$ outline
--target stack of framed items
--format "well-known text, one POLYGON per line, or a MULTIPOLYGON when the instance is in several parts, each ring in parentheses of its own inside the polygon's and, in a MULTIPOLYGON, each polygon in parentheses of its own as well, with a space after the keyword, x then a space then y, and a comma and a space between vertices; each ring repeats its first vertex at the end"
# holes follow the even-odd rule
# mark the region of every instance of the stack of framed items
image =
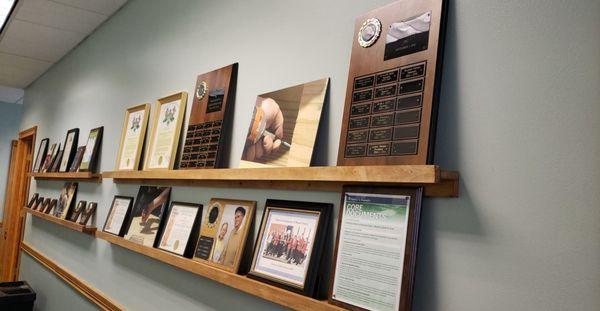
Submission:
POLYGON ((99 151, 102 139, 103 127, 91 129, 87 142, 85 146, 78 147, 79 129, 75 128, 68 131, 63 145, 55 143, 49 147, 49 138, 41 139, 32 169, 32 173, 67 172, 95 172, 98 164, 99 151))

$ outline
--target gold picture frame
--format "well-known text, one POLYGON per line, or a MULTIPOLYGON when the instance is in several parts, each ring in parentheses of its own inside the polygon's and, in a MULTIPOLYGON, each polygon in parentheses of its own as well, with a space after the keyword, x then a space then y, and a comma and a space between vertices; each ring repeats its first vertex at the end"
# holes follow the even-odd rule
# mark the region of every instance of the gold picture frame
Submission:
POLYGON ((180 92, 157 100, 156 104, 157 106, 153 121, 153 125, 144 162, 144 170, 173 170, 178 150, 182 126, 186 110, 187 99, 188 95, 187 92, 180 92), (160 153, 156 154, 157 141, 159 138, 163 139, 169 139, 169 141, 163 141, 160 145, 169 149, 164 155, 160 153), (163 130, 167 130, 170 137, 159 137, 164 135, 158 135, 160 125, 163 130), (173 111, 174 107, 177 111, 173 111))
POLYGON ((125 115, 124 124, 122 130, 115 168, 115 171, 134 171, 139 170, 139 166, 145 138, 146 134, 150 111, 150 103, 146 103, 140 105, 128 108, 125 115), (127 137, 130 130, 134 132, 139 129, 138 138, 133 137, 135 145, 134 149, 131 155, 124 160, 124 148, 128 142, 127 137), (135 114, 140 114, 142 112, 141 119, 136 119, 135 114), (122 161, 127 161, 124 168, 122 161), (131 118, 133 114, 134 119, 131 118))

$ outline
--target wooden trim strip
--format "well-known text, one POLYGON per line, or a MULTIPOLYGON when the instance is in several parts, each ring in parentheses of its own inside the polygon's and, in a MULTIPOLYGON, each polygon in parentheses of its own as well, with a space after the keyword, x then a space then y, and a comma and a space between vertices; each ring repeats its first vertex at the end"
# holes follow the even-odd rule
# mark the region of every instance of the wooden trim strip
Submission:
POLYGON ((21 244, 21 250, 25 252, 63 280, 101 309, 107 311, 116 311, 125 310, 125 308, 113 301, 103 293, 67 270, 55 262, 48 258, 26 242, 24 240, 21 244))

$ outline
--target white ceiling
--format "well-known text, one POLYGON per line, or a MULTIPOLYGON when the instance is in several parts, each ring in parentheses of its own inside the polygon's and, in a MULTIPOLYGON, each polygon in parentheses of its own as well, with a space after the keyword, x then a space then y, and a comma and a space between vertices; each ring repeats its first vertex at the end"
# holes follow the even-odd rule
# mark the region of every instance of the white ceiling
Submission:
POLYGON ((0 37, 0 85, 19 88, 25 88, 90 34, 102 23, 122 6, 128 0, 19 0, 17 7, 7 26, 0 37))

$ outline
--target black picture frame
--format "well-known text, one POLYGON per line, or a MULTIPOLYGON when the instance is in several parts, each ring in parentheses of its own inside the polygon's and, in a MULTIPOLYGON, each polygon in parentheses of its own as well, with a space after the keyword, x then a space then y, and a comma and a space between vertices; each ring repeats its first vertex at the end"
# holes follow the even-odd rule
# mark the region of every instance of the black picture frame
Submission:
POLYGON ((31 209, 36 202, 39 196, 39 194, 38 193, 34 193, 32 197, 28 203, 26 207, 31 209))
POLYGON ((258 235, 253 251, 251 266, 248 273, 248 277, 307 296, 312 297, 316 296, 317 282, 320 272, 321 259, 323 255, 323 249, 325 245, 327 232, 329 228, 330 217, 333 204, 329 203, 307 202, 267 199, 264 210, 258 235), (269 218, 269 214, 273 211, 279 211, 297 213, 318 214, 318 219, 316 229, 310 251, 310 258, 303 259, 303 261, 308 261, 308 265, 302 286, 293 285, 283 280, 261 273, 256 270, 257 260, 257 256, 261 255, 263 242, 265 238, 265 227, 269 218))
POLYGON ((124 238, 139 244, 147 246, 156 248, 159 235, 161 234, 165 216, 168 209, 172 187, 144 186, 140 186, 134 204, 129 217, 126 223, 126 228, 124 238), (149 228, 135 232, 132 226, 135 219, 139 217, 140 219, 140 225, 143 221, 143 215, 148 206, 154 203, 161 195, 166 195, 160 199, 160 204, 156 206, 150 211, 146 220, 143 225, 146 226, 152 215, 158 218, 158 224, 150 245, 143 242, 139 243, 139 238, 145 239, 153 234, 149 234, 149 228))
POLYGON ((62 158, 58 167, 58 172, 68 172, 74 158, 78 145, 79 128, 73 128, 68 131, 63 145, 63 153, 62 158), (72 132, 74 136, 70 146, 68 146, 68 138, 72 132), (67 161, 63 170, 63 165, 62 165, 65 160, 67 161))
POLYGON ((41 211, 42 211, 49 207, 51 200, 50 198, 45 198, 41 204, 42 205, 37 208, 41 211))
POLYGON ((40 208, 43 201, 44 201, 44 197, 39 196, 34 203, 31 208, 33 210, 38 210, 38 208, 40 208))
POLYGON ((67 216, 67 218, 69 221, 76 222, 79 217, 79 216, 84 210, 87 204, 87 201, 83 200, 80 200, 70 212, 67 216))
POLYGON ((79 168, 79 172, 94 172, 96 171, 99 154, 99 150, 101 145, 103 133, 103 126, 101 126, 90 130, 88 137, 88 141, 86 142, 86 148, 84 152, 83 158, 79 168), (89 142, 90 136, 95 132, 97 132, 95 141, 93 146, 88 146, 87 143, 89 142), (89 162, 85 162, 85 155, 88 151, 88 148, 92 148, 90 152, 92 153, 90 157, 89 162))
POLYGON ((165 224, 161 229, 157 237, 156 247, 164 251, 188 258, 192 258, 193 256, 199 235, 200 225, 202 217, 203 209, 203 204, 190 203, 186 202, 172 201, 170 204, 162 222, 165 224), (180 254, 160 247, 160 243, 161 243, 165 233, 166 227, 169 222, 174 205, 196 208, 197 209, 195 218, 188 237, 185 248, 184 253, 180 254))
POLYGON ((49 138, 45 138, 40 141, 40 142, 36 156, 35 160, 33 163, 32 171, 33 173, 37 173, 41 171, 43 164, 48 148, 49 142, 49 138))
MULTIPOLYGON (((52 163, 49 169, 48 168, 48 172, 58 172, 59 167, 61 162, 64 150, 60 149, 57 153, 55 157, 53 158, 52 163)), ((59 146, 60 148, 60 145, 59 146)))
POLYGON ((94 214, 97 208, 97 203, 95 202, 89 202, 84 211, 82 212, 79 223, 81 225, 87 226, 87 224, 92 215, 94 214))
POLYGON ((130 216, 133 205, 134 198, 129 196, 127 196, 115 195, 111 204, 111 206, 107 215, 102 231, 106 233, 122 237, 125 235, 126 229, 126 225, 129 221, 130 216), (118 235, 112 232, 106 231, 106 226, 113 212, 114 206, 115 203, 117 199, 121 199, 129 201, 125 217, 124 217, 123 221, 120 226, 118 235))
POLYGON ((52 210, 53 209, 57 206, 58 202, 58 199, 52 199, 50 202, 49 206, 44 210, 40 210, 46 214, 49 214, 52 210))
POLYGON ((78 148, 77 146, 76 152, 68 171, 71 172, 77 172, 81 163, 82 158, 85 151, 86 146, 79 146, 78 148))

